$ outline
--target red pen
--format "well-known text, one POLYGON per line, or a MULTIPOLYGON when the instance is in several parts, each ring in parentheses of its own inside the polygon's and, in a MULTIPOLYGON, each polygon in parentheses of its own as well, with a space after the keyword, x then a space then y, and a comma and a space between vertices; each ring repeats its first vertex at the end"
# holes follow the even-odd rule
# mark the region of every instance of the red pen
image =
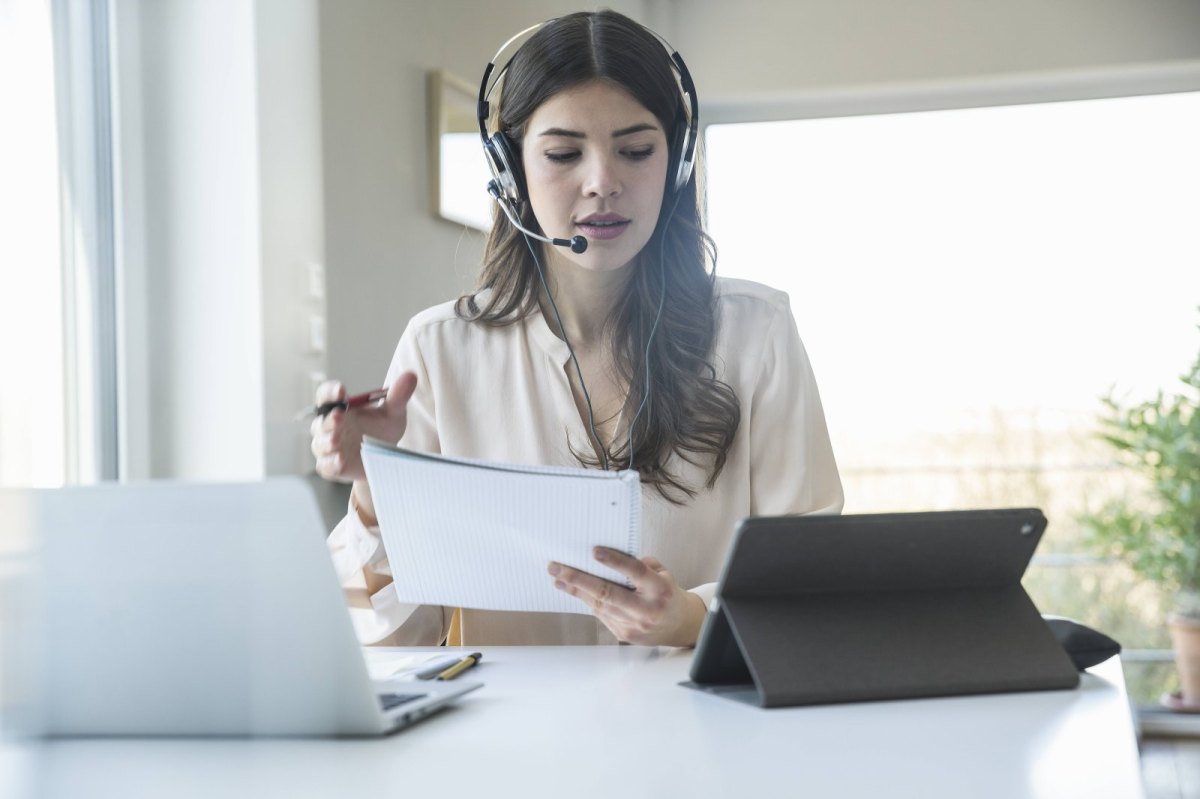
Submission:
POLYGON ((324 416, 336 409, 350 410, 380 401, 386 398, 388 391, 385 387, 372 391, 352 396, 343 400, 326 402, 305 411, 308 415, 324 416))

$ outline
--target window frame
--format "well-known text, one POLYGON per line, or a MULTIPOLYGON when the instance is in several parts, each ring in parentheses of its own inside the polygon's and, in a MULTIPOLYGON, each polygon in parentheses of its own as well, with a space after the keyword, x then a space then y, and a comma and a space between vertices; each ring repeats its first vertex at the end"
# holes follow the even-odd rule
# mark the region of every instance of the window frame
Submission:
POLYGON ((86 483, 119 479, 117 285, 111 67, 111 4, 106 0, 52 0, 51 11, 60 176, 60 228, 63 286, 64 349, 65 482, 86 483))

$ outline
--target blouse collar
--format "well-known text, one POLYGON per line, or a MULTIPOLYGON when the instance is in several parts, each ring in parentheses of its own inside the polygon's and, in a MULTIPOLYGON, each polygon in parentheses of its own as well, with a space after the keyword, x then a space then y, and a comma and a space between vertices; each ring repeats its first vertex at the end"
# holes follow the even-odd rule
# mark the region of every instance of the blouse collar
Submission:
POLYGON ((542 312, 539 304, 535 304, 534 308, 530 314, 525 317, 524 322, 529 335, 551 359, 561 366, 565 366, 570 358, 570 351, 565 341, 557 336, 542 312))

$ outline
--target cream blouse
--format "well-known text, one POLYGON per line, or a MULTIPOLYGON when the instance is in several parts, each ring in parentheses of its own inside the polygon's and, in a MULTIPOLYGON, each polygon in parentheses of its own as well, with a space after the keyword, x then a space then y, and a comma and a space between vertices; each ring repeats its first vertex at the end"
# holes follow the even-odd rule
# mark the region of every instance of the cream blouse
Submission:
MULTIPOLYGON (((718 330, 714 363, 718 378, 733 387, 740 402, 742 419, 722 473, 712 489, 703 489, 703 471, 674 456, 668 466, 700 492, 685 505, 672 505, 650 486, 642 491, 642 554, 657 556, 678 582, 710 603, 736 524, 745 516, 841 512, 843 493, 813 372, 784 293, 743 279, 717 279, 718 330)), ((591 451, 585 424, 576 407, 568 379, 569 351, 538 311, 510 326, 490 327, 458 319, 451 301, 416 314, 401 337, 384 386, 408 369, 419 376, 401 446, 417 450, 509 462, 578 466, 570 450, 591 451)), ((464 610, 460 618, 463 645, 614 644, 616 638, 591 615, 464 610)), ((454 608, 400 603, 391 583, 370 596, 370 607, 350 607, 356 630, 362 644, 435 646, 446 637, 454 608)), ((391 572, 377 527, 365 527, 353 507, 327 539, 343 588, 363 594, 367 571, 386 576, 391 572)))

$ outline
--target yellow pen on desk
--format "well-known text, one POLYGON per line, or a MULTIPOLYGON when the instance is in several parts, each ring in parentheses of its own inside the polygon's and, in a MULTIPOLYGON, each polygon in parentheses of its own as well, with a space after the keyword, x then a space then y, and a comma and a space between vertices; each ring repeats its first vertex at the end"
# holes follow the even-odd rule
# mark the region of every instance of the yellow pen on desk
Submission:
POLYGON ((440 680, 449 680, 454 678, 463 672, 477 664, 482 657, 481 653, 476 652, 466 656, 461 660, 448 668, 437 675, 435 679, 440 680))

